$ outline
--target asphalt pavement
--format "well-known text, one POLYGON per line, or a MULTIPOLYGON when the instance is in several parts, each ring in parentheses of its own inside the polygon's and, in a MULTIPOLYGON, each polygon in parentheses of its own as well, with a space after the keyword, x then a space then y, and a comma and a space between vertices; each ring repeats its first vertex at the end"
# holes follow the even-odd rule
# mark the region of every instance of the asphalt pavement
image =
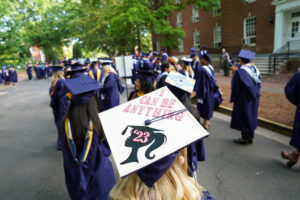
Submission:
MULTIPOLYGON (((50 80, 35 80, 22 82, 17 86, 0 90, 0 178, 0 200, 54 200, 62 200, 69 199, 65 184, 62 157, 62 153, 56 150, 57 133, 53 118, 52 111, 49 105, 49 90, 50 80)), ((229 128, 230 117, 219 113, 214 113, 214 117, 211 121, 210 135, 205 141, 207 161, 198 163, 198 180, 201 185, 210 191, 217 200, 264 200, 268 199, 289 200, 299 200, 300 182, 300 163, 290 169, 285 167, 285 163, 280 156, 280 152, 283 148, 290 149, 288 145, 289 138, 262 128, 257 129, 253 145, 243 146, 232 143, 233 139, 240 137, 240 132, 229 128)), ((125 92, 122 97, 122 101, 126 101, 125 92)))

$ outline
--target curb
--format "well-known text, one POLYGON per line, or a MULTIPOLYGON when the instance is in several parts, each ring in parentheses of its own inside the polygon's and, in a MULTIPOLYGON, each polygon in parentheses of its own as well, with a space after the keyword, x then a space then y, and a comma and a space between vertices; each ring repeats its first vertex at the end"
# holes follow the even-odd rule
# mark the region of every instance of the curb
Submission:
MULTIPOLYGON (((279 123, 269 120, 265 119, 261 117, 258 117, 258 125, 260 126, 276 132, 287 136, 291 136, 292 135, 293 127, 292 127, 279 123)), ((219 106, 214 109, 215 111, 220 112, 224 114, 229 115, 231 116, 232 112, 232 109, 224 106, 219 106)))

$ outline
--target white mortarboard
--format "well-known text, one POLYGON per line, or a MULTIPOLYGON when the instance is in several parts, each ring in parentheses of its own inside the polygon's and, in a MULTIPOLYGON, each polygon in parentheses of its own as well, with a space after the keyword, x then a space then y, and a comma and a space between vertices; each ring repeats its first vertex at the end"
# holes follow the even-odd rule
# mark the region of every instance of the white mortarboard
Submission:
POLYGON ((167 87, 159 89, 106 111, 99 114, 100 119, 116 165, 118 171, 121 177, 123 177, 137 171, 183 148, 196 141, 208 136, 209 134, 199 123, 186 109, 183 104, 179 101, 167 87))

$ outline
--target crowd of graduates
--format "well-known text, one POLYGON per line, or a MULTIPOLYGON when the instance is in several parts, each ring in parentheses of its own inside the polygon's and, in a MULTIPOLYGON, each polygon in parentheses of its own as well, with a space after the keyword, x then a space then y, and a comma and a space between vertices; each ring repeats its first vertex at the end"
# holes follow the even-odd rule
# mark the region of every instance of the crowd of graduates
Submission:
MULTIPOLYGON (((83 64, 73 59, 63 61, 55 65, 34 65, 34 69, 37 79, 51 77, 49 93, 51 99, 50 103, 53 113, 55 124, 58 132, 57 149, 62 151, 66 185, 71 199, 150 199, 196 199, 208 200, 214 198, 202 187, 197 183, 197 170, 198 162, 206 159, 204 140, 197 141, 184 148, 116 182, 111 162, 108 158, 111 154, 109 146, 106 140, 98 113, 105 111, 120 105, 120 95, 125 91, 113 60, 103 58, 92 62, 87 58, 83 64)), ((164 51, 159 52, 151 51, 145 54, 139 53, 132 55, 133 61, 132 76, 124 78, 130 78, 135 87, 128 97, 129 101, 166 86, 205 129, 209 130, 214 108, 222 103, 222 93, 218 87, 211 57, 207 51, 198 52, 192 47, 190 56, 181 58, 171 57, 164 51), (195 80, 195 84, 192 94, 168 83, 166 79, 171 72, 179 73, 195 80), (194 98, 197 106, 191 105, 194 98)), ((258 109, 260 93, 261 76, 259 71, 253 62, 256 53, 242 49, 238 56, 238 63, 229 67, 233 71, 232 84, 232 92, 230 101, 234 103, 230 127, 241 131, 241 138, 235 139, 234 142, 241 145, 253 144, 254 132, 258 124, 258 109)), ((291 154, 286 151, 282 151, 282 157, 289 160, 287 164, 290 168, 298 161, 300 145, 299 127, 299 108, 297 108, 294 129, 291 144, 294 148, 291 154)), ((299 105, 300 76, 298 72, 287 85, 285 90, 287 97, 294 105, 299 105)), ((28 65, 26 69, 29 81, 32 79, 32 66, 28 65)), ((116 121, 111 123, 118 126, 118 119, 116 115, 116 121)))
POLYGON ((17 71, 14 66, 15 65, 9 65, 8 67, 4 65, 3 65, 1 70, 0 71, 0 86, 1 84, 8 85, 16 85, 18 81, 18 78, 17 71))

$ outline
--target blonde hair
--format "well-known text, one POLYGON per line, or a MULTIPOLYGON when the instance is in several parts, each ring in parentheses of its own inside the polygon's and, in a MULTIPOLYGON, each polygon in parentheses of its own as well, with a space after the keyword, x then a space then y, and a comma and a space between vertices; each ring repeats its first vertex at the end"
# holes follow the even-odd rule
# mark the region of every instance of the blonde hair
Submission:
POLYGON ((136 173, 130 175, 124 178, 119 180, 110 193, 110 197, 114 200, 200 200, 202 192, 202 188, 192 177, 188 176, 187 153, 186 147, 185 149, 181 150, 179 154, 173 164, 169 169, 152 187, 148 187, 145 183, 144 184, 136 173), (185 159, 184 165, 180 163, 180 158, 182 155, 185 159))
POLYGON ((64 72, 62 71, 58 71, 54 72, 51 78, 51 80, 50 89, 54 87, 56 83, 59 79, 64 79, 62 80, 66 79, 64 77, 64 72))

